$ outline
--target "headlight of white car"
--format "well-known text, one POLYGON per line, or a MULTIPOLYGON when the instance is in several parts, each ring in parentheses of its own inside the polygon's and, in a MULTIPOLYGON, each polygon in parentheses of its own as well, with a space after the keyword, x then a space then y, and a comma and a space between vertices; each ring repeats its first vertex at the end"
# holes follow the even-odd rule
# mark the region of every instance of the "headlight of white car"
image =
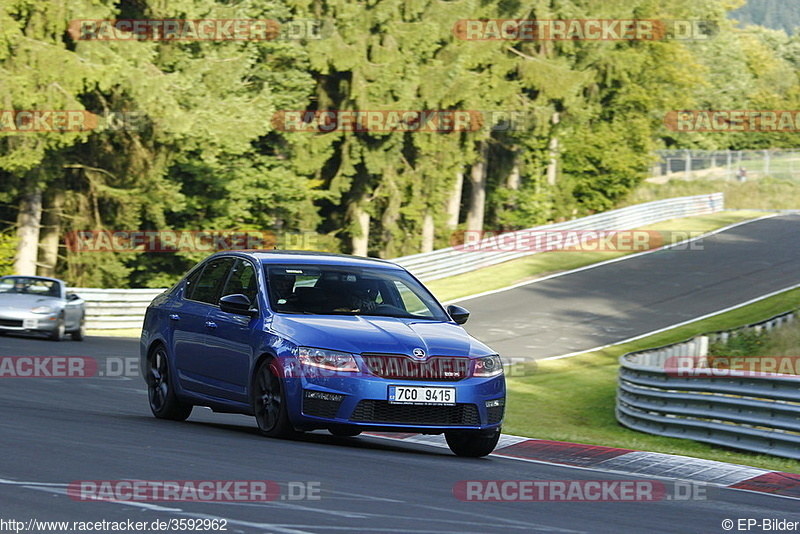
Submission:
POLYGON ((33 313, 42 314, 51 314, 55 312, 56 310, 55 308, 48 306, 39 306, 31 309, 32 314, 33 313))

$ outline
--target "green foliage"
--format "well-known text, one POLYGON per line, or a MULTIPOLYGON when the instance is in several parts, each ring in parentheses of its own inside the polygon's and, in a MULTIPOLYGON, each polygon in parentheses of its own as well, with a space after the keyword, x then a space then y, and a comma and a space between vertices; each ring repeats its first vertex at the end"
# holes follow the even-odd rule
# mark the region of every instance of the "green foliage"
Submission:
POLYGON ((0 276, 14 274, 13 270, 14 256, 16 249, 17 241, 14 236, 8 233, 0 233, 0 276))
POLYGON ((709 357, 722 357, 726 358, 749 357, 758 356, 762 354, 766 342, 767 336, 764 332, 757 332, 754 330, 744 330, 729 338, 726 343, 718 342, 709 346, 709 357))

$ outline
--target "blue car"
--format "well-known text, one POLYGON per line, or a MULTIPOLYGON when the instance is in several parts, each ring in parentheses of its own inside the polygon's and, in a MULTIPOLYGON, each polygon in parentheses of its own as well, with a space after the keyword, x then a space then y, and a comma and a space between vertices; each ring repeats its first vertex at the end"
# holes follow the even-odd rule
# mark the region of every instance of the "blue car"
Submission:
POLYGON ((156 298, 147 309, 141 339, 142 371, 147 384, 149 403, 155 418, 185 421, 194 406, 205 406, 219 412, 253 415, 262 434, 286 439, 300 432, 324 429, 337 436, 354 436, 363 431, 443 433, 451 450, 459 456, 478 457, 488 455, 497 444, 505 407, 505 383, 501 357, 461 328, 470 313, 455 304, 444 308, 422 284, 402 267, 387 261, 336 254, 282 251, 218 252, 199 264, 172 288, 156 298))

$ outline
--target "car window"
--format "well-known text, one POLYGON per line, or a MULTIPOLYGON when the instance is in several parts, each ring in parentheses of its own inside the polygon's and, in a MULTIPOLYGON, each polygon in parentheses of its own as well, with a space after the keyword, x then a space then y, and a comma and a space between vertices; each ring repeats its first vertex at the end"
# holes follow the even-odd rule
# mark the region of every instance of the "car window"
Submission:
POLYGON ((193 300, 217 305, 222 287, 227 278, 235 259, 223 257, 209 261, 204 268, 202 273, 199 277, 191 294, 191 299, 193 300))
POLYGON ((410 289, 402 280, 394 280, 393 283, 398 291, 403 304, 403 308, 411 314, 427 316, 431 316, 432 312, 415 292, 410 289))
POLYGON ((0 293, 5 293, 28 294, 55 297, 61 297, 61 291, 60 284, 55 281, 23 276, 13 276, 0 279, 0 293))
POLYGON ((441 307, 425 288, 405 271, 367 267, 290 265, 272 266, 265 266, 270 303, 274 311, 288 313, 318 314, 363 315, 448 320, 441 307))
POLYGON ((221 296, 236 294, 242 294, 246 296, 250 299, 251 303, 256 304, 258 291, 256 273, 255 268, 248 260, 238 259, 230 275, 221 296))
POLYGON ((192 298, 192 294, 197 284, 197 281, 205 268, 202 266, 193 271, 192 273, 187 276, 183 294, 184 298, 190 299, 192 298))

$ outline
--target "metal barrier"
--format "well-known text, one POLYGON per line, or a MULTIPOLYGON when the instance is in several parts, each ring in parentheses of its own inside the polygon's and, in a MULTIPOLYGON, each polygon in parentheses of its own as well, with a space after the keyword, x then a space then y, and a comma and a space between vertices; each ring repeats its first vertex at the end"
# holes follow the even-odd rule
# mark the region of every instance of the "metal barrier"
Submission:
POLYGON ((657 435, 689 439, 800 460, 800 376, 756 371, 724 369, 708 364, 708 344, 728 340, 747 331, 769 331, 795 319, 795 312, 789 312, 758 323, 731 331, 710 333, 682 342, 655 349, 626 354, 620 358, 619 384, 616 405, 616 420, 629 428, 657 435))
POLYGON ((86 302, 86 328, 91 329, 116 329, 141 328, 146 308, 155 297, 166 290, 162 289, 108 289, 86 288, 69 288, 68 290, 81 296, 86 302))
MULTIPOLYGON (((510 242, 516 234, 522 236, 535 232, 552 232, 576 230, 593 231, 628 230, 671 219, 713 213, 723 210, 724 198, 722 192, 713 194, 683 197, 651 202, 614 210, 569 221, 526 229, 505 234, 510 242)), ((391 260, 406 268, 422 281, 430 281, 468 272, 485 267, 538 253, 536 249, 503 251, 491 250, 481 250, 469 251, 452 247, 448 247, 429 252, 401 257, 391 260)), ((482 248, 478 242, 476 248, 482 248)))
MULTIPOLYGON (((717 212, 723 210, 724 198, 722 192, 713 194, 683 197, 652 202, 623 208, 564 222, 503 234, 509 236, 538 231, 554 232, 568 230, 606 231, 611 230, 627 230, 671 219, 717 212)), ((87 328, 96 329, 140 328, 146 307, 153 298, 165 289, 134 289, 126 290, 114 289, 70 288, 87 301, 87 328)), ((505 251, 485 251, 466 252, 449 247, 426 253, 400 257, 393 261, 407 268, 421 280, 428 281, 468 272, 481 268, 537 253, 537 250, 505 251)))

